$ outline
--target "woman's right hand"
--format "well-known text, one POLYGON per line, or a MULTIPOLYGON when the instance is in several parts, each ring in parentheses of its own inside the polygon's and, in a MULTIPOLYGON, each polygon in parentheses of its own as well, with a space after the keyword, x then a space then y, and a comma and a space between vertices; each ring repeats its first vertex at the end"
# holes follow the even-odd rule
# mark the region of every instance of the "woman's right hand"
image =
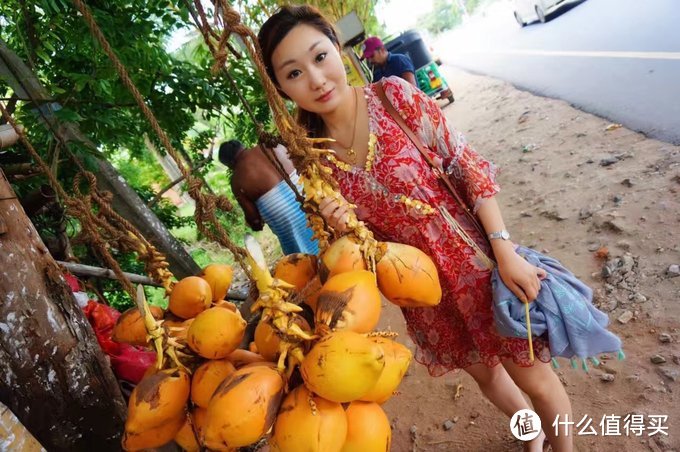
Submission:
POLYGON ((338 200, 328 197, 321 201, 319 208, 320 213, 329 225, 338 233, 343 233, 348 231, 348 223, 351 211, 349 204, 345 203, 341 205, 338 200))

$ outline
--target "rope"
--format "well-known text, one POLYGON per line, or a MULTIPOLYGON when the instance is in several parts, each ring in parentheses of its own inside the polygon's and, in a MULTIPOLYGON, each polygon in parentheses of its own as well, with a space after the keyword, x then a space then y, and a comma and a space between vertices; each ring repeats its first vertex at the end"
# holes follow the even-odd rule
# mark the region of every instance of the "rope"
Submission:
MULTIPOLYGON (((337 183, 330 176, 330 170, 321 164, 320 157, 329 151, 314 147, 314 140, 307 137, 307 131, 298 124, 290 114, 283 100, 273 82, 269 77, 262 61, 262 56, 256 36, 249 28, 240 23, 240 15, 224 0, 215 0, 216 22, 221 22, 223 29, 222 33, 216 33, 212 29, 200 0, 192 0, 197 13, 192 15, 196 24, 215 60, 214 68, 224 69, 228 55, 224 47, 227 43, 226 38, 234 33, 241 37, 247 53, 255 65, 259 73, 267 99, 273 114, 273 118, 281 137, 279 141, 285 145, 292 161, 301 176, 310 175, 309 179, 320 178, 337 191, 337 183)), ((301 195, 280 165, 275 164, 275 167, 296 195, 296 199, 300 202, 322 250, 327 246, 330 235, 329 228, 325 220, 318 212, 318 206, 309 202, 301 195)), ((264 144, 268 138, 261 135, 260 143, 264 144)), ((189 9, 193 11, 187 0, 183 0, 189 9)), ((274 146, 264 145, 265 150, 274 146)))
MULTIPOLYGON (((98 226, 110 233, 108 243, 114 242, 113 237, 119 237, 123 235, 110 223, 112 221, 125 227, 127 240, 125 242, 115 241, 119 250, 136 252, 140 261, 144 262, 146 271, 155 281, 163 285, 168 294, 172 288, 172 275, 168 269, 169 265, 162 254, 157 251, 132 225, 110 208, 111 194, 100 194, 92 175, 90 186, 90 196, 94 196, 99 206, 99 215, 93 216, 98 226), (108 215, 108 219, 103 219, 104 215, 108 215)), ((58 141, 55 151, 57 154, 60 144, 65 148, 70 159, 80 171, 76 175, 76 179, 91 174, 82 164, 76 155, 71 151, 68 140, 64 137, 60 128, 55 128, 52 118, 47 116, 43 108, 38 108, 39 113, 45 123, 52 134, 58 141)), ((42 170, 48 177, 53 188, 59 192, 61 188, 55 176, 58 159, 55 155, 53 164, 56 168, 51 168, 44 164, 42 170)), ((14 71, 11 65, 7 65, 13 76, 24 89, 32 103, 36 105, 41 103, 25 85, 21 78, 14 71)), ((90 223, 87 217, 80 214, 80 210, 76 209, 68 211, 72 216, 79 219, 83 223, 90 223)), ((77 137, 82 139, 83 144, 96 151, 96 147, 82 137, 77 137)), ((82 238, 87 234, 94 237, 100 235, 83 229, 82 238)), ((81 198, 86 205, 92 210, 92 206, 89 198, 81 198)), ((54 114, 51 103, 46 103, 48 109, 53 116, 54 114)), ((105 250, 98 250, 103 257, 108 254, 105 250)), ((79 193, 78 188, 74 192, 79 193)), ((6 116, 10 113, 5 111, 6 116)), ((19 131, 14 124, 15 130, 19 131)))
POLYGON ((92 213, 90 202, 72 197, 67 194, 35 149, 9 114, 4 105, 0 102, 0 108, 2 115, 8 123, 12 125, 19 136, 19 139, 46 176, 63 201, 68 211, 74 216, 78 217, 81 221, 81 225, 84 235, 91 239, 95 249, 98 251, 108 267, 112 269, 123 286, 134 300, 136 292, 132 284, 124 274, 117 262, 108 251, 106 242, 102 240, 96 226, 103 223, 92 213))
MULTIPOLYGON (((225 40, 219 39, 219 48, 215 48, 213 41, 219 35, 211 28, 200 0, 195 1, 195 10, 188 0, 183 0, 191 15, 197 28, 203 36, 204 40, 215 60, 212 70, 213 74, 220 70, 225 73, 230 84, 248 113, 258 132, 260 144, 266 156, 283 179, 293 192, 296 200, 307 214, 310 227, 315 222, 319 222, 321 227, 314 229, 325 230, 329 229, 324 218, 314 214, 317 212, 306 201, 281 164, 271 150, 279 144, 286 144, 280 137, 275 137, 265 131, 263 126, 257 119, 250 104, 242 94, 235 81, 227 69, 226 61, 229 55, 222 46, 227 46, 235 57, 241 57, 225 40)), ((231 13, 227 12, 228 18, 226 22, 231 25, 236 24, 240 21, 240 15, 234 11, 231 13)), ((232 31, 243 31, 249 36, 254 36, 247 27, 237 25, 232 31)), ((221 36, 232 35, 227 29, 221 36)), ((271 106, 271 95, 267 92, 268 99, 271 106)), ((288 112, 284 104, 284 112, 288 112)), ((262 67, 259 72, 262 76, 262 67)), ((279 92, 275 91, 277 97, 279 92)))
POLYGON ((215 208, 226 211, 231 211, 232 207, 226 196, 206 195, 201 191, 202 181, 191 174, 184 164, 177 151, 171 143, 169 138, 161 127, 156 118, 144 101, 143 97, 130 77, 125 67, 114 52, 106 38, 96 22, 89 9, 82 0, 73 0, 88 26, 92 35, 98 42, 113 64, 121 80, 132 95, 164 147, 175 161, 187 182, 189 195, 196 201, 196 210, 194 214, 199 231, 211 240, 218 242, 229 250, 246 274, 252 279, 249 268, 245 261, 246 251, 232 242, 216 215, 215 208))

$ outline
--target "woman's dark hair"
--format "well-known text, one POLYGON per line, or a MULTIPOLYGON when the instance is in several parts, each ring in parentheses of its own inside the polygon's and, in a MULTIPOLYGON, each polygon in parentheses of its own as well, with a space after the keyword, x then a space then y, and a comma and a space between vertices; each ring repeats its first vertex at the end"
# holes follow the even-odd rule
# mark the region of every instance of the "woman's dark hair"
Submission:
MULTIPOLYGON (((314 7, 307 5, 284 5, 263 24, 258 34, 258 39, 267 73, 275 85, 279 86, 272 64, 272 56, 277 46, 295 26, 303 24, 313 27, 330 39, 332 43, 339 47, 339 41, 337 33, 332 24, 314 7)), ((298 108, 298 122, 305 127, 311 136, 319 136, 323 127, 323 122, 317 114, 298 108)))
POLYGON ((234 164, 236 155, 245 147, 240 141, 236 140, 231 140, 222 143, 219 148, 218 157, 221 163, 231 168, 234 164))

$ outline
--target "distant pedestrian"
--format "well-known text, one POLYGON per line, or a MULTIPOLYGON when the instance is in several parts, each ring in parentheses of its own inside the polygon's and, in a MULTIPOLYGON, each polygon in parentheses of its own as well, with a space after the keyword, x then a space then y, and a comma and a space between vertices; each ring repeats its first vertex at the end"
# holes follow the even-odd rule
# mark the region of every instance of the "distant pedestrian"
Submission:
MULTIPOLYGON (((225 165, 232 169, 231 186, 233 194, 244 212, 247 224, 255 231, 263 230, 265 222, 278 238, 284 254, 301 253, 318 254, 318 242, 312 238, 312 231, 307 225, 306 217, 293 191, 258 145, 247 150, 239 140, 223 142, 219 149, 219 160, 225 165)), ((289 176, 292 182, 301 189, 296 171, 287 156, 285 148, 278 146, 274 151, 275 156, 289 176)))
POLYGON ((376 37, 369 37, 364 42, 364 48, 362 58, 367 60, 373 65, 373 82, 376 82, 385 77, 394 76, 401 77, 415 86, 418 87, 415 77, 415 71, 414 66, 411 60, 407 55, 388 52, 380 38, 376 37))

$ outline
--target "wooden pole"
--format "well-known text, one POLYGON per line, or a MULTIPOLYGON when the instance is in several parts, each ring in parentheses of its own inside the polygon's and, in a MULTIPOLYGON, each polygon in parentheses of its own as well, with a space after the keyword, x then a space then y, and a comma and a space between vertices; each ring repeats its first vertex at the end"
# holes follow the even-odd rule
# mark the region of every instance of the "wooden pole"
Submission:
MULTIPOLYGON (((56 261, 56 263, 75 275, 109 279, 117 280, 118 279, 114 272, 109 269, 70 262, 56 261)), ((147 286, 162 287, 162 284, 156 282, 146 276, 124 272, 124 275, 134 284, 141 284, 147 286)))
MULTIPOLYGON (((118 279, 114 272, 110 269, 63 261, 55 261, 61 266, 75 275, 116 280, 118 279)), ((124 272, 127 278, 134 284, 141 284, 146 286, 161 287, 163 286, 150 278, 146 276, 124 272)), ((233 300, 245 300, 247 297, 247 290, 230 289, 226 298, 233 300)))

